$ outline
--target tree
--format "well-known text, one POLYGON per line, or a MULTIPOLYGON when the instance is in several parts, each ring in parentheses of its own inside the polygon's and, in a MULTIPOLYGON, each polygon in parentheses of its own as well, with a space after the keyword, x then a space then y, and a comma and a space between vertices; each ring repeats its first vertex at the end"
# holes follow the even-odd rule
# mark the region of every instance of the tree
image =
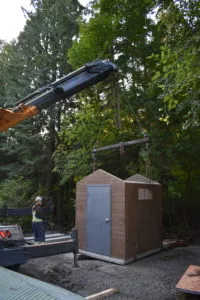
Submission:
MULTIPOLYGON (((20 68, 15 72, 11 72, 6 75, 10 80, 11 76, 17 81, 17 88, 21 91, 16 98, 12 96, 12 104, 17 100, 30 93, 34 90, 53 81, 71 71, 71 68, 67 61, 67 50, 71 46, 73 37, 76 33, 78 29, 76 21, 81 11, 81 7, 77 1, 63 0, 57 2, 50 0, 36 1, 32 1, 33 11, 23 11, 26 15, 27 19, 26 25, 23 32, 19 36, 14 45, 8 45, 12 50, 13 54, 17 50, 18 59, 20 56, 20 68)), ((9 148, 12 144, 12 157, 15 157, 15 169, 18 164, 17 173, 22 176, 28 176, 32 178, 36 185, 37 190, 41 185, 45 187, 47 196, 54 194, 54 198, 57 202, 57 207, 61 206, 64 199, 62 195, 63 186, 59 188, 59 179, 55 173, 52 173, 53 166, 52 155, 56 148, 59 141, 57 137, 57 131, 59 130, 61 119, 61 114, 71 105, 69 101, 62 101, 64 102, 42 112, 40 116, 35 117, 28 121, 16 126, 14 130, 9 130, 4 147, 9 148)), ((6 88, 6 93, 10 93, 12 87, 6 88)), ((58 208, 58 223, 60 220, 60 211, 58 208)), ((14 92, 17 90, 12 85, 14 92)), ((8 176, 12 176, 11 171, 8 176)), ((15 61, 13 64, 16 69, 15 61)), ((10 60, 9 54, 7 59, 10 60)))
POLYGON ((200 34, 199 25, 200 9, 198 1, 194 0, 192 1, 170 1, 168 6, 166 7, 161 6, 159 14, 159 28, 164 32, 161 49, 161 54, 156 56, 159 67, 154 77, 161 90, 161 96, 163 100, 168 106, 169 118, 172 111, 172 116, 176 114, 181 120, 183 129, 187 129, 189 127, 199 127, 200 114, 199 101, 199 94, 198 79, 200 74, 199 67, 200 63, 199 54, 199 38, 200 34))
MULTIPOLYGON (((84 103, 86 103, 87 114, 91 120, 95 110, 95 119, 98 120, 98 115, 96 107, 96 100, 107 103, 101 114, 108 117, 106 130, 110 132, 109 139, 107 135, 101 136, 101 143, 104 144, 128 139, 132 139, 142 135, 146 129, 147 112, 144 105, 147 100, 147 95, 146 90, 150 82, 152 63, 148 58, 152 51, 152 47, 157 47, 157 42, 152 37, 155 33, 155 26, 149 14, 152 10, 154 6, 153 1, 137 1, 139 2, 115 0, 110 1, 104 0, 92 2, 89 11, 89 20, 83 17, 80 23, 80 33, 69 52, 70 63, 76 67, 93 60, 97 58, 109 58, 115 62, 119 68, 119 77, 120 111, 119 108, 118 93, 114 92, 109 84, 107 89, 100 85, 96 86, 89 95, 83 102, 81 109, 84 110, 84 103), (106 110, 110 110, 109 117, 106 110), (112 120, 116 120, 114 124, 112 120)), ((135 153, 137 162, 134 168, 131 160, 124 174, 136 170, 143 169, 143 163, 139 159, 139 155, 135 153)), ((97 139, 98 135, 98 130, 92 136, 97 139)), ((75 126, 80 126, 80 131, 82 125, 77 123, 75 126)), ((118 175, 124 172, 117 170, 118 175)), ((82 93, 81 98, 86 95, 82 93)), ((61 152, 62 144, 59 152, 61 152)))
POLYGON ((166 189, 165 193, 168 216, 173 218, 173 224, 178 224, 182 231, 185 230, 188 224, 194 227, 198 224, 195 212, 199 206, 198 194, 199 194, 199 168, 199 124, 200 119, 198 77, 199 79, 199 13, 200 13, 198 1, 166 1, 161 4, 158 13, 158 29, 160 30, 161 42, 160 54, 155 53, 153 56, 155 63, 155 69, 153 78, 154 86, 159 93, 157 99, 160 104, 159 111, 159 128, 163 127, 161 135, 154 130, 154 137, 159 136, 162 151, 159 150, 160 155, 162 152, 162 158, 154 164, 160 163, 160 171, 163 172, 162 163, 165 162, 165 171, 162 176, 165 183, 166 189))

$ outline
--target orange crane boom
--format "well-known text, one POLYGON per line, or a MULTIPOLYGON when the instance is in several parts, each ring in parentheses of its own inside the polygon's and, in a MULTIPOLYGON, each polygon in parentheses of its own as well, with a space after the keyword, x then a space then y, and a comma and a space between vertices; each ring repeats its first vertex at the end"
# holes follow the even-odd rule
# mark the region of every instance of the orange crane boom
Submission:
POLYGON ((106 79, 111 73, 117 70, 117 66, 108 60, 100 60, 89 63, 77 70, 48 85, 43 87, 31 94, 17 102, 15 107, 11 109, 6 109, 0 108, 0 131, 3 132, 12 127, 13 127, 24 120, 40 113, 41 110, 46 108, 51 105, 59 101, 70 97, 78 93, 86 88, 106 79))

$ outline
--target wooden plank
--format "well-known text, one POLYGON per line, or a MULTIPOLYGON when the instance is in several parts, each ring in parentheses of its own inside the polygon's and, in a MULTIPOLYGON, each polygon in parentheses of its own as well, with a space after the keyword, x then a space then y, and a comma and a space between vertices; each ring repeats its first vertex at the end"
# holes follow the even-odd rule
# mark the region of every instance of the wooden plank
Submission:
POLYGON ((119 290, 118 289, 110 288, 110 289, 94 294, 86 297, 85 299, 90 300, 94 300, 103 299, 108 296, 110 296, 114 294, 119 292, 119 290))
POLYGON ((57 241, 45 242, 47 241, 43 242, 37 244, 24 246, 30 248, 34 247, 38 248, 36 247, 49 247, 51 245, 59 245, 64 244, 70 242, 70 243, 74 241, 71 239, 70 239, 66 241, 57 241))
POLYGON ((29 245, 24 246, 25 251, 28 256, 29 259, 37 258, 42 257, 50 256, 72 252, 74 253, 75 251, 75 244, 73 240, 68 240, 70 241, 62 242, 43 243, 39 244, 29 245))
POLYGON ((200 266, 190 265, 176 286, 176 288, 180 291, 196 295, 200 295, 200 266))
MULTIPOLYGON (((59 233, 56 233, 52 234, 45 234, 45 238, 47 239, 51 239, 63 237, 66 238, 70 238, 70 236, 68 235, 63 234, 59 233)), ((26 241, 34 240, 34 237, 32 236, 28 236, 24 238, 26 241)))

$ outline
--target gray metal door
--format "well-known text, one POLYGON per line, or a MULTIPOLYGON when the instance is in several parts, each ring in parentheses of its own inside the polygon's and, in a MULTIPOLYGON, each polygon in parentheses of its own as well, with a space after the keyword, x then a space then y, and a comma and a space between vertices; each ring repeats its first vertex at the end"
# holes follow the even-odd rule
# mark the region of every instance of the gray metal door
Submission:
POLYGON ((108 256, 112 255, 111 254, 111 185, 88 185, 87 211, 87 223, 86 227, 87 237, 87 251, 108 256))

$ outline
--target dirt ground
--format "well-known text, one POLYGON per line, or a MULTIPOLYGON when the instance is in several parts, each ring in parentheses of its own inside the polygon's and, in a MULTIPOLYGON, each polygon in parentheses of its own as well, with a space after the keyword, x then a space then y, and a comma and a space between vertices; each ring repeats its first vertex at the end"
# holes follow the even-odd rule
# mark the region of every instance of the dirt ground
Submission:
POLYGON ((20 267, 20 272, 38 279, 60 286, 77 294, 84 296, 91 295, 109 288, 117 288, 120 293, 106 298, 112 300, 117 299, 125 300, 129 299, 136 300, 176 300, 179 294, 176 290, 175 286, 186 269, 190 265, 200 265, 200 245, 191 245, 191 246, 169 249, 124 266, 84 257, 78 261, 79 268, 73 268, 73 254, 66 254, 43 258, 34 259, 29 261, 20 267))

